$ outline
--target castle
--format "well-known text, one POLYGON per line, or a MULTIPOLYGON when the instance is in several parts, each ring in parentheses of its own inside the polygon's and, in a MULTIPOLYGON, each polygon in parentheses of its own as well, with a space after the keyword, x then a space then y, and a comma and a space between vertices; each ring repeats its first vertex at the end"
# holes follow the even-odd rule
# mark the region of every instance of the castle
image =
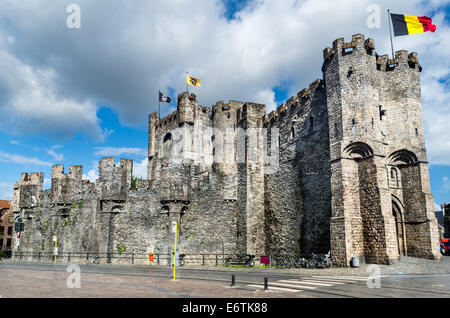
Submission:
POLYGON ((25 228, 15 252, 51 252, 53 248, 52 236, 57 236, 59 252, 115 253, 119 250, 130 252, 171 254, 173 247, 172 221, 178 222, 178 249, 187 255, 204 253, 219 254, 293 255, 331 252, 333 264, 347 267, 354 256, 368 263, 391 264, 404 255, 432 259, 440 259, 438 230, 430 184, 423 129, 420 78, 421 67, 416 53, 400 50, 392 60, 376 54, 374 42, 357 33, 349 43, 342 38, 333 41, 333 47, 324 49, 323 78, 313 82, 267 116, 265 105, 240 101, 218 102, 211 108, 199 106, 195 94, 179 93, 176 111, 161 120, 156 112, 149 115, 148 155, 148 176, 146 180, 134 180, 131 160, 121 159, 118 167, 113 157, 100 160, 98 180, 94 183, 82 179, 82 166, 70 166, 68 174, 60 164, 52 168, 51 189, 43 191, 43 173, 23 174, 14 187, 13 211, 24 220, 25 228))

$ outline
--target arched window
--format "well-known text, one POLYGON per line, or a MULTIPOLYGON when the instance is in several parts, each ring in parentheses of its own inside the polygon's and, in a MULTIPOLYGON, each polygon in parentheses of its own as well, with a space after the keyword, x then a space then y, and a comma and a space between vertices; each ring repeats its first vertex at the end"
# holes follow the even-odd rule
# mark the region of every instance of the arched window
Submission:
POLYGON ((165 143, 169 141, 172 141, 172 134, 170 133, 168 133, 164 136, 163 141, 165 143))
POLYGON ((364 143, 360 142, 356 142, 349 145, 344 149, 344 153, 348 156, 349 156, 355 159, 362 159, 367 158, 373 155, 373 151, 371 147, 368 145, 364 143))
POLYGON ((405 149, 403 149, 395 152, 391 154, 388 158, 390 163, 394 165, 409 165, 414 164, 418 162, 417 156, 412 152, 405 149))
POLYGON ((163 206, 161 210, 161 213, 169 214, 170 212, 170 210, 168 206, 163 206))

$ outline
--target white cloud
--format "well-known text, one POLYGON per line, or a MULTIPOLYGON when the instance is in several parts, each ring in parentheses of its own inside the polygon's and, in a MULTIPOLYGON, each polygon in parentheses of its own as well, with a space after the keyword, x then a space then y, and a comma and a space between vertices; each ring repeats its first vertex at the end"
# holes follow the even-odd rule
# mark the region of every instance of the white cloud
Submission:
POLYGON ((133 176, 136 177, 144 179, 147 179, 147 171, 148 159, 146 158, 141 161, 142 162, 137 162, 133 161, 133 176))
POLYGON ((53 150, 48 150, 47 153, 52 156, 55 160, 60 162, 61 161, 64 159, 64 155, 63 154, 59 154, 57 153, 53 150))
POLYGON ((434 210, 437 211, 441 211, 442 209, 440 205, 435 202, 434 203, 434 210))
POLYGON ((2 182, 0 184, 0 199, 5 200, 12 200, 13 196, 13 185, 8 183, 2 182))
POLYGON ((147 152, 146 150, 142 148, 124 147, 110 147, 107 146, 103 147, 98 147, 94 148, 96 149, 94 154, 97 156, 110 157, 108 156, 115 157, 120 156, 125 154, 132 155, 137 155, 141 156, 146 154, 147 152))
POLYGON ((43 161, 37 158, 33 157, 27 157, 22 155, 16 154, 11 154, 0 151, 0 161, 6 162, 10 162, 23 165, 27 165, 46 166, 50 166, 53 165, 49 162, 43 161))
MULTIPOLYGON (((177 92, 185 90, 185 75, 186 71, 202 80, 202 88, 190 88, 204 106, 211 106, 218 100, 254 101, 266 104, 269 111, 276 107, 272 88, 284 82, 291 82, 289 96, 293 95, 321 76, 322 50, 337 38, 344 37, 348 41, 352 34, 362 33, 375 39, 377 52, 382 55, 390 52, 386 10, 413 15, 430 15, 450 1, 388 0, 321 0, 252 1, 250 6, 238 13, 236 20, 228 21, 223 17, 225 9, 220 1, 200 0, 134 1, 132 5, 126 5, 123 1, 79 0, 82 18, 82 29, 69 29, 65 26, 66 8, 70 1, 18 1, 3 1, 0 13, 0 21, 13 21, 13 25, 0 22, 0 112, 9 114, 0 120, 3 126, 26 132, 45 131, 52 135, 72 135, 80 131, 99 140, 103 139, 110 133, 101 129, 96 113, 99 104, 109 106, 119 113, 121 122, 127 125, 142 125, 146 123, 148 112, 157 111, 157 92, 159 88, 168 91, 169 86, 177 92), (382 12, 380 29, 367 28, 367 6, 379 3, 382 12)), ((444 125, 450 120, 448 88, 449 69, 447 53, 449 49, 449 27, 441 12, 432 17, 438 26, 438 32, 395 38, 395 48, 418 52, 424 71, 422 75, 425 126, 430 163, 450 164, 450 132, 444 125)))
POLYGON ((86 180, 86 179, 91 180, 89 181, 95 183, 95 182, 98 178, 98 174, 96 170, 92 169, 88 171, 87 175, 83 174, 83 176, 82 178, 86 180))

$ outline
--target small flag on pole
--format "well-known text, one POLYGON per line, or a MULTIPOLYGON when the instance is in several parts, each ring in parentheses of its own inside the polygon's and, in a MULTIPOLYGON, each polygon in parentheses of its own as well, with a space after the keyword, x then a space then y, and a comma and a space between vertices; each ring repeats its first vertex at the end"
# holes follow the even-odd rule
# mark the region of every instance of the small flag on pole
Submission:
POLYGON ((167 96, 166 97, 163 93, 159 92, 159 101, 162 102, 170 103, 171 102, 171 98, 167 96))
POLYGON ((392 14, 391 12, 391 16, 394 32, 394 36, 401 36, 408 35, 416 33, 423 33, 428 31, 435 32, 436 30, 436 25, 432 24, 432 19, 428 17, 424 16, 412 16, 397 14, 392 14))
POLYGON ((187 81, 186 79, 187 84, 194 86, 201 86, 200 81, 200 79, 196 78, 193 77, 188 74, 187 75, 187 81))

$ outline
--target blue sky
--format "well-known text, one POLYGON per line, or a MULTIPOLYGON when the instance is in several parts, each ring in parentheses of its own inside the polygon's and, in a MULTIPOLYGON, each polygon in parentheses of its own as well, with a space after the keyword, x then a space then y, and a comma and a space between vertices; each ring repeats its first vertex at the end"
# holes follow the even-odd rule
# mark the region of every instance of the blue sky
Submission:
POLYGON ((135 176, 145 177, 145 162, 147 147, 147 114, 157 110, 157 92, 160 88, 173 99, 171 104, 161 104, 163 116, 175 110, 177 93, 185 89, 183 78, 186 71, 202 80, 202 88, 192 88, 204 106, 211 106, 215 101, 232 99, 264 102, 271 110, 320 76, 322 49, 339 37, 349 38, 352 34, 363 33, 375 39, 379 55, 391 52, 384 22, 381 29, 369 30, 365 25, 368 4, 378 3, 383 11, 389 5, 393 12, 415 15, 431 15, 439 24, 436 34, 427 33, 411 38, 395 39, 395 47, 417 51, 424 70, 422 74, 423 84, 424 112, 430 167, 431 188, 436 203, 450 202, 450 131, 445 124, 450 120, 448 94, 450 76, 448 59, 440 58, 449 34, 449 1, 399 1, 392 5, 387 1, 357 1, 358 6, 348 0, 330 1, 336 8, 312 1, 238 1, 222 0, 221 5, 212 1, 178 2, 178 6, 141 2, 133 8, 120 9, 120 3, 79 1, 83 26, 78 30, 57 29, 51 21, 66 21, 65 7, 73 1, 44 1, 24 1, 22 6, 2 2, 0 9, 0 66, 8 76, 0 77, 0 108, 4 116, 0 120, 0 199, 11 199, 13 182, 19 180, 21 172, 45 172, 45 189, 50 187, 50 172, 52 164, 76 165, 81 165, 86 178, 96 179, 98 161, 104 156, 133 159, 135 163, 135 176), (216 77, 216 73, 232 79, 235 85, 216 77))

